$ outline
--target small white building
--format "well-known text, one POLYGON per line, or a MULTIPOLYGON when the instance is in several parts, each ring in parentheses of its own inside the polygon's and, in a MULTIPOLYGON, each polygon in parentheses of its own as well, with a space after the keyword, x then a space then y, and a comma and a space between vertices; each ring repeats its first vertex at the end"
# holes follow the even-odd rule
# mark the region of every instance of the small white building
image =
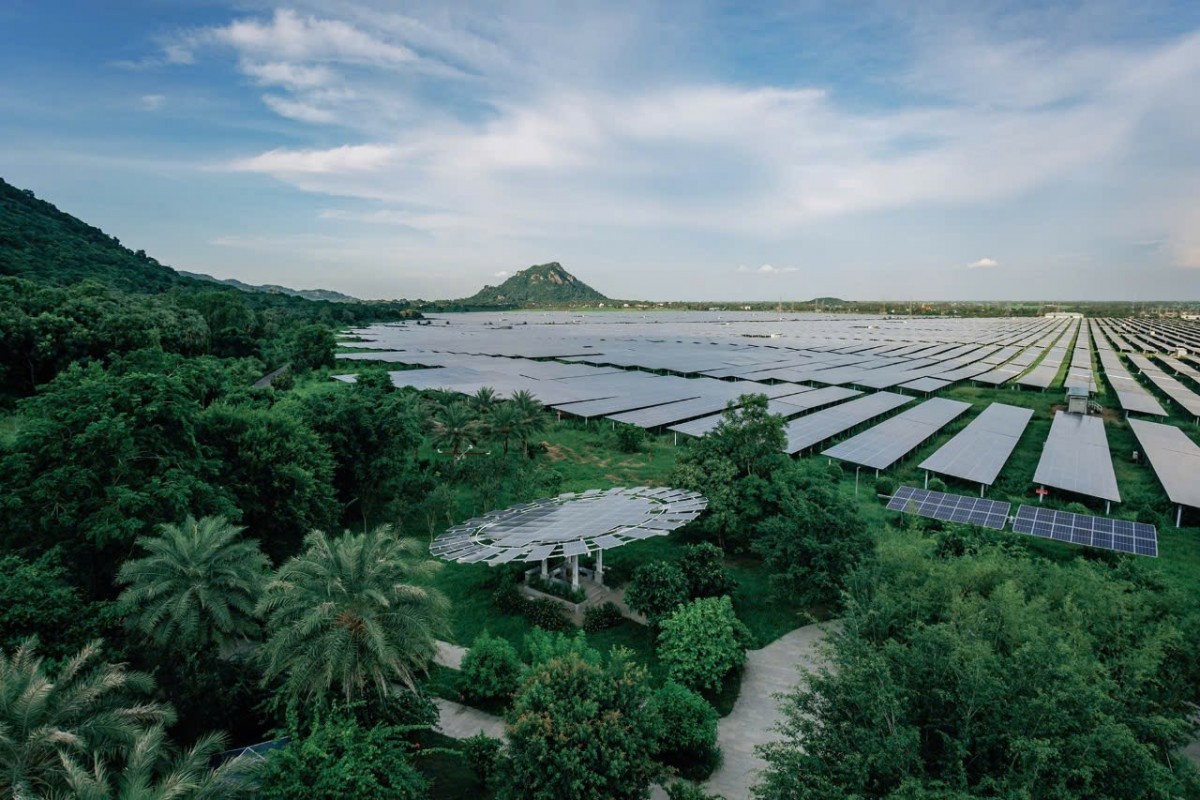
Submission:
POLYGON ((1067 412, 1073 414, 1078 414, 1085 415, 1089 413, 1090 399, 1090 392, 1088 388, 1083 386, 1069 386, 1067 389, 1067 412))

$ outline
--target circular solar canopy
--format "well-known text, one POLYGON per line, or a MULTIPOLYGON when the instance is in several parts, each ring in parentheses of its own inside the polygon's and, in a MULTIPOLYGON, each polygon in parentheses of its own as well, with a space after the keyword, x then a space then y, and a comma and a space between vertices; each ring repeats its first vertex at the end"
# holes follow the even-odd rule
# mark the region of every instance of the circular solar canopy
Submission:
POLYGON ((464 563, 484 562, 493 565, 516 561, 541 561, 549 558, 577 556, 617 547, 633 541, 664 535, 695 519, 707 507, 707 500, 701 495, 682 489, 638 487, 570 493, 515 506, 478 517, 449 529, 431 544, 431 553, 442 559, 464 563))

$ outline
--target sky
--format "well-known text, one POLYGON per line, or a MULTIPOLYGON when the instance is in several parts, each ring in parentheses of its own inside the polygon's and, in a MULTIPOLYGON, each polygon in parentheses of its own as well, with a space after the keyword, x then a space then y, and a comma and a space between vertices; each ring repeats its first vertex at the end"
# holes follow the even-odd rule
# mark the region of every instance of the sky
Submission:
POLYGON ((608 296, 658 300, 953 299, 1065 299, 1200 300, 1200 8, 1194 0, 1088 0, 1084 2, 653 2, 348 0, 278 4, 205 0, 4 0, 0 19, 0 176, 176 268, 259 283, 339 290, 365 299, 462 297, 531 264, 555 261, 608 296))

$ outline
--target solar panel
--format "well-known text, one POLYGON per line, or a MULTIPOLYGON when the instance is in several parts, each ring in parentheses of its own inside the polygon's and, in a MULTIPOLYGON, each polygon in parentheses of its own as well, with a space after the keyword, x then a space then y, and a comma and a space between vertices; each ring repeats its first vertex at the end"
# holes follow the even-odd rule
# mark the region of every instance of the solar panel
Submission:
POLYGON ((1058 511, 1022 504, 1013 523, 1013 531, 1063 542, 1138 555, 1157 557, 1157 532, 1155 526, 1130 521, 1058 511))
POLYGON ((1006 525, 1010 503, 973 497, 926 490, 913 487, 901 486, 888 502, 887 509, 944 521, 977 525, 1001 531, 1006 525))

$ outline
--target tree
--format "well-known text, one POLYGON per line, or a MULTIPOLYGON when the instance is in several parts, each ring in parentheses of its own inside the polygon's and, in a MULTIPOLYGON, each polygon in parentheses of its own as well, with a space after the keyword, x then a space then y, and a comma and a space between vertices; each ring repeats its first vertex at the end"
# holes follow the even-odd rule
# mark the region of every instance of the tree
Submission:
POLYGON ((95 606, 84 603, 77 588, 68 582, 66 572, 52 552, 32 561, 13 555, 0 556, 0 636, 0 650, 14 650, 26 639, 37 636, 40 650, 54 658, 64 657, 95 636, 96 620, 95 606))
POLYGON ((777 595, 808 605, 837 605, 846 577, 873 552, 874 538, 855 505, 850 501, 839 496, 836 485, 820 467, 806 465, 793 467, 784 480, 783 476, 776 482, 782 490, 778 507, 781 512, 764 519, 758 525, 753 550, 761 555, 771 574, 772 589, 777 595))
POLYGON ((679 565, 687 583, 688 595, 692 599, 725 595, 732 595, 737 585, 724 566, 724 553, 720 548, 710 543, 703 542, 685 547, 679 565))
POLYGON ((462 692, 468 699, 485 704, 508 703, 519 687, 524 667, 512 645, 506 639, 490 636, 485 632, 479 635, 463 658, 460 668, 459 685, 462 692))
POLYGON ((521 440, 527 436, 526 429, 529 423, 527 417, 516 405, 509 401, 498 405, 488 414, 484 421, 485 434, 489 437, 503 442, 503 452, 506 456, 509 451, 510 440, 514 438, 521 440))
POLYGON ((496 408, 500 401, 498 396, 492 387, 482 386, 469 398, 468 403, 473 410, 482 417, 486 415, 496 408))
POLYGON ((405 483, 416 471, 416 451, 422 440, 418 410, 410 395, 396 390, 386 372, 379 370, 363 370, 353 385, 334 382, 318 391, 291 398, 280 405, 303 419, 330 451, 333 462, 332 484, 345 518, 352 511, 366 524, 368 520, 381 518, 387 506, 404 495, 405 483))
POLYGON ((297 325, 287 335, 289 360, 294 371, 302 372, 324 367, 332 367, 335 363, 335 352, 337 344, 333 331, 326 325, 310 323, 297 325))
POLYGON ((737 401, 731 401, 716 428, 700 441, 708 441, 708 446, 736 466, 740 475, 747 477, 755 475, 764 478, 781 459, 786 441, 783 416, 769 414, 767 396, 760 394, 742 395, 737 401))
POLYGON ((448 601, 437 591, 420 585, 438 565, 432 561, 418 559, 425 548, 416 540, 399 540, 386 524, 366 533, 342 535, 332 539, 318 530, 305 537, 305 551, 284 563, 265 587, 256 612, 267 619, 268 637, 262 651, 265 679, 284 678, 283 695, 295 701, 324 700, 332 694, 351 702, 373 689, 377 696, 389 696, 394 681, 413 689, 416 674, 425 671, 436 650, 436 637, 446 632, 448 601))
POLYGON ((476 440, 479 423, 465 402, 457 402, 441 408, 435 412, 432 435, 434 446, 440 451, 447 450, 453 457, 453 461, 457 462, 476 440))
POLYGON ((87 765, 65 758, 66 780, 72 796, 78 800, 220 800, 224 798, 255 797, 257 765, 245 759, 235 759, 212 769, 209 764, 227 745, 221 734, 207 734, 182 753, 172 756, 171 745, 162 726, 157 725, 141 733, 130 748, 126 762, 111 770, 102 757, 87 765))
POLYGON ((45 668, 31 641, 20 645, 11 655, 0 651, 0 795, 19 797, 54 792, 66 787, 65 759, 125 757, 147 729, 174 721, 170 708, 157 703, 134 698, 150 694, 154 685, 148 675, 128 671, 123 665, 99 663, 100 641, 96 641, 83 648, 52 674, 45 668))
POLYGON ((148 555, 122 564, 116 581, 127 586, 117 600, 117 608, 131 626, 160 647, 188 652, 213 647, 218 649, 259 631, 253 612, 269 564, 255 541, 239 539, 243 529, 232 525, 222 517, 204 517, 198 520, 190 515, 181 524, 163 523, 158 536, 140 538, 137 543, 148 555))
POLYGON ((428 796, 424 779, 411 764, 411 748, 405 738, 408 728, 386 726, 362 727, 351 715, 335 714, 326 720, 319 720, 305 733, 294 732, 288 746, 269 756, 261 777, 261 785, 256 796, 262 800, 292 800, 297 797, 315 800, 421 800, 428 796))
POLYGON ((1123 798, 1200 796, 1200 773, 1176 752, 1194 736, 1196 610, 1138 564, 1083 561, 1055 565, 1008 546, 985 544, 967 557, 940 556, 937 541, 910 531, 882 537, 879 560, 864 565, 851 577, 842 627, 827 633, 828 660, 783 701, 782 740, 759 749, 768 766, 754 795, 763 799, 871 797, 921 798, 1026 797, 1036 800, 1065 797, 1123 798))
POLYGON ((659 657, 671 679, 691 689, 714 692, 718 691, 726 677, 745 663, 747 646, 751 639, 750 631, 736 617, 729 596, 697 599, 680 607, 662 622, 658 640, 659 657))
POLYGON ((337 513, 332 484, 333 465, 329 452, 313 432, 284 408, 264 408, 223 403, 215 404, 204 411, 199 420, 198 434, 211 451, 219 455, 223 464, 219 484, 235 497, 242 514, 242 521, 263 543, 265 551, 277 561, 295 552, 305 532, 337 522, 337 513))
POLYGON ((0 495, 3 536, 11 543, 40 552, 61 543, 64 558, 98 595, 109 588, 118 562, 127 556, 137 536, 152 532, 148 520, 181 519, 188 513, 233 513, 229 496, 214 486, 220 464, 207 453, 196 435, 200 406, 188 376, 175 371, 152 371, 132 362, 105 369, 94 363, 84 367, 72 366, 21 405, 24 422, 12 450, 0 464, 7 490, 0 495))
POLYGON ((528 455, 530 438, 544 429, 545 425, 544 405, 529 390, 519 390, 512 395, 510 401, 519 412, 523 420, 523 424, 519 427, 517 437, 522 443, 525 454, 528 455))
POLYGON ((625 601, 634 610, 644 615, 655 626, 678 606, 686 602, 688 598, 688 588, 687 581, 682 571, 674 563, 663 561, 651 561, 638 566, 626 590, 625 601))
POLYGON ((630 661, 628 652, 616 648, 607 660, 594 651, 582 652, 576 647, 565 647, 560 653, 533 665, 507 717, 508 767, 500 797, 533 800, 556 800, 567 797, 583 800, 617 800, 649 797, 649 785, 657 770, 652 760, 656 742, 655 722, 648 706, 647 672, 630 661))
POLYGON ((704 780, 715 770, 720 760, 720 751, 717 744, 718 730, 718 716, 716 710, 699 694, 673 681, 668 681, 652 696, 651 707, 657 721, 658 739, 658 760, 676 769, 685 777, 695 780, 704 780))

